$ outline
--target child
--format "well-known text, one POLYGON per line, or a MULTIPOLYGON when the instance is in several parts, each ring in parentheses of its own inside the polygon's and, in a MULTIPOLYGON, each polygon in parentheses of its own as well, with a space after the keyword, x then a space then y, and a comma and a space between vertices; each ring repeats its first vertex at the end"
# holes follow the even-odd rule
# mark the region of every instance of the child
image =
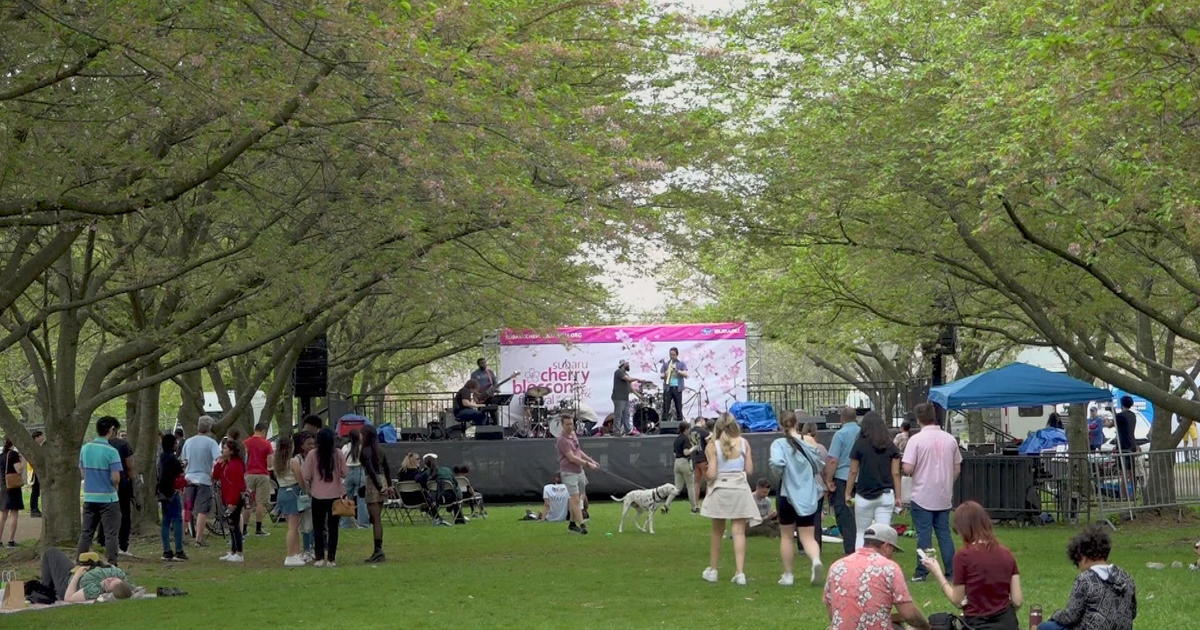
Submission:
POLYGON ((161 453, 158 463, 156 492, 162 514, 161 537, 163 552, 161 557, 162 561, 186 561, 188 557, 183 549, 182 536, 183 527, 181 490, 186 484, 183 475, 183 469, 175 450, 176 438, 174 434, 168 433, 161 437, 161 453), (174 534, 175 551, 171 552, 170 541, 172 530, 174 534))
POLYGON ((1132 630, 1137 613, 1136 591, 1134 582, 1129 574, 1107 561, 1111 550, 1111 539, 1102 526, 1092 525, 1071 539, 1067 548, 1067 555, 1080 570, 1065 608, 1054 613, 1049 619, 1038 626, 1038 630, 1094 629, 1132 630))
POLYGON ((244 562, 243 551, 243 543, 244 537, 241 525, 241 517, 243 506, 243 494, 246 490, 245 469, 241 443, 235 439, 226 439, 221 446, 221 457, 214 466, 213 479, 221 484, 221 501, 225 511, 231 546, 230 552, 218 560, 237 563, 244 562))

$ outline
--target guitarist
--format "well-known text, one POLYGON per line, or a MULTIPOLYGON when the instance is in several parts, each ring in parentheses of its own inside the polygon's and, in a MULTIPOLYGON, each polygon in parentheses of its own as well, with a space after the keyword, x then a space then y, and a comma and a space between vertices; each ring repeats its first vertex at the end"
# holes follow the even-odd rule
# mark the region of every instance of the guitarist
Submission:
MULTIPOLYGON (((482 398, 481 403, 491 394, 497 380, 494 372, 487 367, 487 362, 485 358, 480 358, 476 361, 478 369, 472 372, 470 376, 471 380, 477 384, 479 393, 482 398)), ((482 411, 490 420, 489 424, 498 425, 498 409, 492 407, 482 409, 482 411)))
POLYGON ((684 421, 682 409, 682 394, 685 380, 688 375, 686 363, 679 359, 679 353, 677 348, 673 347, 669 349, 669 358, 661 363, 660 374, 664 382, 663 386, 664 390, 662 421, 666 422, 669 418, 669 409, 673 401, 676 413, 675 421, 684 421))

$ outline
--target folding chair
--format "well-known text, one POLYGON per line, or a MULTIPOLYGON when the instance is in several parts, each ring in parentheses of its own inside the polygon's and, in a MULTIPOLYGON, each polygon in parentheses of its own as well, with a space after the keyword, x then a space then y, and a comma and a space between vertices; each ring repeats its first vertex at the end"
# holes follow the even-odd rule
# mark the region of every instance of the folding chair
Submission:
POLYGON ((384 513, 392 524, 400 524, 403 518, 407 518, 410 524, 416 524, 411 513, 415 512, 429 516, 428 504, 425 493, 416 481, 406 480, 396 481, 394 487, 398 498, 385 500, 383 507, 384 513))
POLYGON ((459 496, 457 483, 451 481, 432 479, 425 484, 431 497, 434 508, 445 508, 452 516, 454 522, 463 520, 462 509, 463 499, 459 496))
POLYGON ((482 494, 474 491, 470 485, 469 479, 464 475, 459 475, 455 477, 462 504, 470 508, 472 517, 478 516, 484 518, 488 517, 484 503, 482 494))

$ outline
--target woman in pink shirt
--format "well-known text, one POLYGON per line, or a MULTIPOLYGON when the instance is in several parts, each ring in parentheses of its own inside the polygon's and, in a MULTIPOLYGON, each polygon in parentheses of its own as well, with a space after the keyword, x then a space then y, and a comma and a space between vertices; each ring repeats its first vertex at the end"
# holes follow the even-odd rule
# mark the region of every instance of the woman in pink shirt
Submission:
POLYGON ((312 499, 312 510, 315 545, 316 567, 334 567, 338 540, 338 517, 333 514, 333 502, 344 496, 344 482, 347 472, 345 457, 335 446, 334 432, 326 426, 317 433, 316 448, 305 457, 302 473, 312 499))

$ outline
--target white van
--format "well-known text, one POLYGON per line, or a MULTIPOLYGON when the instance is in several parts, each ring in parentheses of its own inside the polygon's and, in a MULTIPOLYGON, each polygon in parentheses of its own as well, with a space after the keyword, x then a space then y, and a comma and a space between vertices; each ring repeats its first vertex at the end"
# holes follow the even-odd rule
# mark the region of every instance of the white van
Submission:
MULTIPOLYGON (((219 398, 216 392, 204 392, 204 397, 203 410, 205 414, 219 420, 225 411, 221 406, 219 398)), ((257 390, 251 400, 249 412, 254 420, 249 424, 254 425, 258 423, 261 417, 266 404, 266 396, 264 392, 257 390)), ((232 404, 236 405, 237 401, 236 392, 233 390, 229 390, 228 395, 232 404)))
POLYGON ((1066 405, 1033 405, 1035 406, 1007 407, 1000 409, 999 424, 998 428, 1017 439, 1024 440, 1030 432, 1036 431, 1046 427, 1051 413, 1056 411, 1065 422, 1067 414, 1066 405))

